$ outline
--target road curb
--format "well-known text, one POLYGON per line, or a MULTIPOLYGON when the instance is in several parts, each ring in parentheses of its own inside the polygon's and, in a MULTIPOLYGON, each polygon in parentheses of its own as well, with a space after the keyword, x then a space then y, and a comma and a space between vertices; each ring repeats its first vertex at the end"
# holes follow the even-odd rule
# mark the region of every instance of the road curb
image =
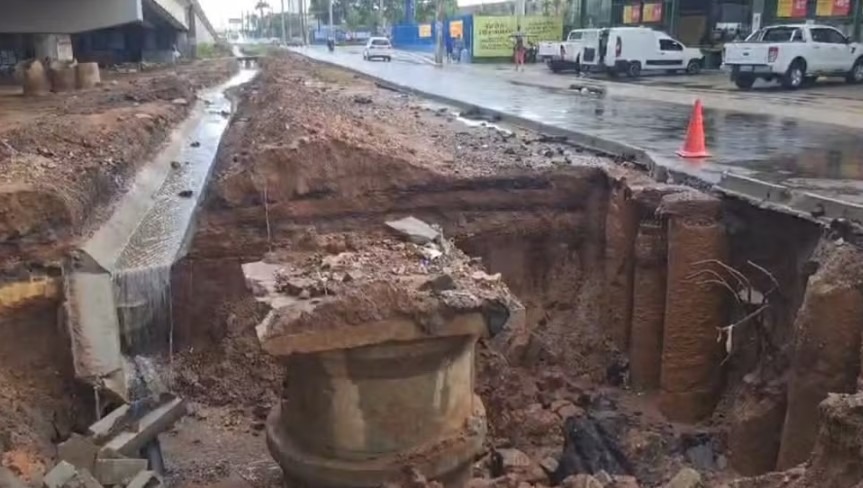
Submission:
POLYGON ((618 160, 633 162, 644 169, 654 178, 670 175, 677 181, 700 190, 716 192, 724 196, 743 200, 757 207, 788 214, 828 227, 836 219, 846 220, 863 233, 863 206, 803 191, 741 175, 725 172, 718 181, 710 181, 699 176, 687 173, 662 162, 665 158, 642 148, 616 140, 569 129, 564 129, 518 116, 417 89, 413 87, 388 81, 354 68, 331 61, 310 56, 301 51, 291 51, 314 61, 347 70, 372 81, 382 88, 425 98, 465 110, 478 111, 504 123, 550 136, 565 137, 571 143, 618 160))

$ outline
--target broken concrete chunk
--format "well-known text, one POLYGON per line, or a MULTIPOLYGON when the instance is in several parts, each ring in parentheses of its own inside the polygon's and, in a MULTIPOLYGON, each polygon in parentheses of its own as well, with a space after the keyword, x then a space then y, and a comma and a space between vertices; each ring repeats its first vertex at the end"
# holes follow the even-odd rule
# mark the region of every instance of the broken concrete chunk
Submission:
POLYGON ((139 472, 147 470, 149 462, 145 459, 121 458, 115 459, 97 459, 95 466, 95 475, 97 480, 104 485, 126 485, 136 477, 139 472))
POLYGON ((46 488, 61 488, 78 474, 76 468, 71 464, 65 461, 61 461, 43 477, 43 483, 46 488))
POLYGON ((146 470, 138 473, 129 483, 125 488, 154 488, 162 486, 162 479, 153 471, 146 471, 146 470))
POLYGON ((122 405, 89 427, 87 433, 93 440, 94 442, 98 444, 110 437, 121 425, 128 417, 130 409, 130 405, 122 405))
POLYGON ((144 446, 154 439, 159 434, 169 428, 187 412, 184 401, 178 397, 168 402, 159 406, 142 417, 138 422, 137 431, 133 432, 124 431, 119 433, 107 442, 99 453, 101 458, 103 453, 115 452, 127 456, 136 456, 144 446))
POLYGON ((92 475, 90 471, 83 469, 78 472, 78 476, 74 479, 68 484, 68 488, 103 488, 96 478, 92 475))
POLYGON ((434 240, 441 234, 428 224, 411 216, 399 220, 391 221, 387 221, 386 224, 389 228, 407 238, 412 242, 421 245, 425 244, 434 240))
POLYGON ((26 484, 23 482, 8 469, 0 465, 0 488, 28 488, 26 484))
POLYGON ((84 469, 78 470, 71 464, 65 461, 60 461, 52 470, 47 473, 43 479, 43 486, 46 488, 102 488, 102 486, 93 476, 89 471, 84 469))
POLYGON ((701 475, 695 470, 691 468, 682 468, 665 486, 665 488, 699 488, 703 487, 701 475))
POLYGON ((590 475, 584 474, 580 474, 568 477, 560 484, 564 488, 603 488, 603 486, 597 479, 590 475))
POLYGON ((85 469, 91 472, 94 470, 94 465, 99 449, 99 448, 93 441, 86 437, 77 434, 73 434, 70 438, 58 445, 58 455, 59 459, 66 461, 79 469, 85 469))

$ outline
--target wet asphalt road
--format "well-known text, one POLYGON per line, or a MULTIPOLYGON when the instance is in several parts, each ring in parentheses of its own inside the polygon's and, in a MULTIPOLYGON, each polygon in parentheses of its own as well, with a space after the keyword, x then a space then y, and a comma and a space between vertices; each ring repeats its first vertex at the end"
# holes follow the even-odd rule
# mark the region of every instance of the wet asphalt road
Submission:
POLYGON ((422 91, 544 123, 622 142, 646 149, 662 164, 712 183, 717 182, 725 170, 798 189, 808 190, 827 196, 863 203, 863 137, 852 129, 789 118, 706 108, 704 115, 708 148, 713 156, 704 161, 683 160, 675 155, 683 140, 691 111, 689 107, 669 103, 629 98, 597 97, 515 84, 493 76, 493 72, 466 65, 448 65, 441 69, 422 61, 418 55, 399 53, 393 62, 367 62, 362 59, 360 47, 339 47, 334 54, 319 48, 307 48, 300 51, 309 56, 337 63, 390 82, 406 85, 422 91))

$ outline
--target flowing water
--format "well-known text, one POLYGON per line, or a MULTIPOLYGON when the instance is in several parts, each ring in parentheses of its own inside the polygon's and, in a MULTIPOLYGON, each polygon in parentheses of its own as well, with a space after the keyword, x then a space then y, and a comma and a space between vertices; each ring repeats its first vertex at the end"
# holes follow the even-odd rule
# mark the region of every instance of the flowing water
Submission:
MULTIPOLYGON (((189 236, 193 233, 194 216, 211 173, 219 145, 233 109, 228 90, 251 80, 257 71, 246 68, 219 87, 202 92, 189 118, 172 134, 166 147, 139 172, 133 185, 120 201, 110 219, 80 248, 83 258, 72 276, 70 328, 77 375, 95 384, 110 387, 106 378, 116 378, 119 371, 114 365, 125 364, 126 376, 138 377, 140 355, 173 350, 173 331, 171 307, 171 270, 174 262, 183 255, 189 236), (113 300, 87 284, 101 276, 113 283, 113 300), (106 307, 113 307, 117 313, 107 313, 106 307)), ((125 385, 112 387, 123 396, 127 395, 134 382, 127 379, 125 385)))

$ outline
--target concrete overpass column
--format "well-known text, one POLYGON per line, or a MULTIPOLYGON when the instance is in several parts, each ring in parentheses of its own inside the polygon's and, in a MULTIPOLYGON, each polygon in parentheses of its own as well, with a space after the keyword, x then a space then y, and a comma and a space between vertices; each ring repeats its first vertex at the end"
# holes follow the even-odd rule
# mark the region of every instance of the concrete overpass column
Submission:
POLYGON ((55 60, 71 61, 74 57, 71 40, 71 37, 67 34, 38 34, 34 36, 34 49, 36 58, 41 60, 47 58, 55 60))

